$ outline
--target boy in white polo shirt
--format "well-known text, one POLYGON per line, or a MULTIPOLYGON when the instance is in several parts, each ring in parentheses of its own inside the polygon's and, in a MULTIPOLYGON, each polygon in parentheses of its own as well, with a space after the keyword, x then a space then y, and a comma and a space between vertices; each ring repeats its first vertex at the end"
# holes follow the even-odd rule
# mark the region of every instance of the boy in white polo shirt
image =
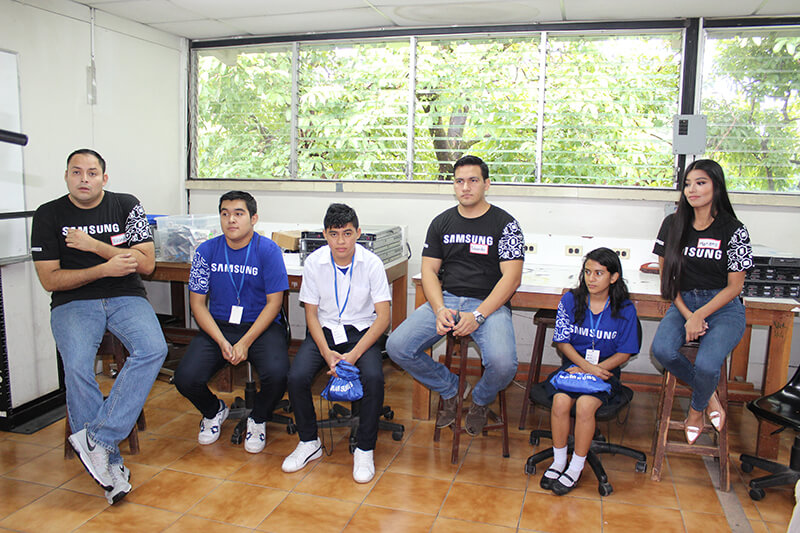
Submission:
POLYGON ((357 447, 354 453, 353 479, 360 483, 370 482, 374 475, 373 452, 377 438, 378 424, 384 397, 384 383, 381 352, 377 342, 389 326, 391 295, 383 264, 378 256, 356 243, 361 234, 355 210, 344 204, 330 204, 324 219, 324 234, 328 244, 309 255, 305 260, 299 300, 304 303, 307 326, 307 335, 296 355, 288 374, 288 389, 300 440, 298 446, 283 462, 282 469, 286 472, 297 472, 309 462, 322 457, 322 446, 317 431, 316 416, 310 386, 320 370, 327 367, 329 375, 334 375, 337 362, 344 359, 358 367, 364 395, 361 401, 360 422, 357 433, 357 447))

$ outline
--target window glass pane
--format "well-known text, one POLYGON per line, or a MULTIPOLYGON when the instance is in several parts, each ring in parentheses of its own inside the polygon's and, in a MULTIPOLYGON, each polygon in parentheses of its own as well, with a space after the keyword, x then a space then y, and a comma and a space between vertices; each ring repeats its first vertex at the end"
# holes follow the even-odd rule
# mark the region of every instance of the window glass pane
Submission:
POLYGON ((406 141, 409 91, 408 87, 409 55, 408 41, 387 43, 343 43, 332 45, 304 45, 300 46, 298 141, 298 178, 310 179, 405 179, 406 141))
POLYGON ((196 142, 197 178, 228 178, 232 179, 253 178, 287 178, 290 152, 291 52, 285 47, 256 49, 228 48, 197 52, 197 81, 196 142))
POLYGON ((762 30, 730 34, 708 31, 705 46, 702 97, 702 112, 708 116, 707 152, 702 156, 716 159, 725 169, 727 185, 730 190, 757 191, 800 192, 800 66, 800 28, 783 30, 762 30))
POLYGON ((452 165, 459 157, 468 153, 482 157, 490 167, 490 178, 495 181, 536 181, 536 138, 539 95, 539 38, 538 34, 521 37, 418 41, 415 125, 415 154, 414 179, 449 179, 452 174, 452 165))
POLYGON ((672 119, 678 108, 681 56, 681 32, 665 35, 551 35, 548 40, 542 170, 542 183, 672 187, 673 182, 672 119))

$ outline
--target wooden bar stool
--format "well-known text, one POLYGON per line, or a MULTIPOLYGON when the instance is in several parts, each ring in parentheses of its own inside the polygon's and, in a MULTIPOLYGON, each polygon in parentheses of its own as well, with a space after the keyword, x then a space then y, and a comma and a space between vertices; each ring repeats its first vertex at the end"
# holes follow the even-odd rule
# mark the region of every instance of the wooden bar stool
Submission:
MULTIPOLYGON (((698 455, 718 457, 720 467, 720 486, 721 490, 728 492, 730 488, 730 466, 727 431, 728 427, 727 420, 715 440, 713 435, 716 431, 710 423, 705 422, 701 432, 711 434, 712 441, 716 440, 716 444, 708 445, 695 444, 691 445, 684 441, 668 441, 668 430, 680 430, 683 436, 685 420, 676 421, 671 418, 677 380, 670 372, 665 372, 659 402, 654 460, 651 475, 652 481, 660 481, 665 454, 669 452, 677 452, 698 455)), ((728 412, 727 365, 727 359, 722 366, 718 385, 716 390, 723 409, 728 412)), ((681 352, 694 364, 699 344, 694 341, 681 347, 681 352)))
MULTIPOLYGON (((98 349, 98 353, 112 353, 118 372, 121 370, 129 354, 120 341, 110 332, 106 331, 98 349)), ((146 428, 146 419, 143 411, 142 411, 127 438, 129 443, 130 453, 132 456, 138 454, 140 450, 138 436, 138 430, 144 431, 146 428)), ((66 409, 65 437, 64 442, 64 459, 70 459, 74 457, 74 450, 68 440, 72 432, 69 421, 69 413, 66 409)))
MULTIPOLYGON (((457 337, 448 332, 446 345, 445 366, 452 371, 452 361, 454 353, 458 350, 459 358, 459 364, 457 373, 459 379, 457 397, 456 417, 453 427, 453 439, 451 461, 454 465, 458 463, 458 458, 460 439, 460 435, 467 431, 462 425, 464 391, 466 386, 468 353, 468 346, 472 340, 471 336, 457 337)), ((506 458, 510 456, 509 449, 508 427, 507 423, 505 389, 498 392, 499 400, 500 416, 490 410, 488 415, 495 423, 486 425, 483 430, 483 436, 490 430, 502 429, 503 434, 503 454, 506 458)), ((440 438, 441 428, 435 428, 433 441, 438 442, 440 438)), ((438 409, 442 408, 443 401, 440 396, 438 409)), ((481 365, 481 376, 484 369, 481 365)))
POLYGON ((519 429, 524 431, 529 408, 534 408, 535 406, 530 397, 530 393, 532 385, 539 382, 543 352, 547 328, 554 328, 556 319, 556 310, 546 309, 540 309, 535 314, 533 318, 533 323, 536 327, 535 339, 528 371, 519 424, 519 429))

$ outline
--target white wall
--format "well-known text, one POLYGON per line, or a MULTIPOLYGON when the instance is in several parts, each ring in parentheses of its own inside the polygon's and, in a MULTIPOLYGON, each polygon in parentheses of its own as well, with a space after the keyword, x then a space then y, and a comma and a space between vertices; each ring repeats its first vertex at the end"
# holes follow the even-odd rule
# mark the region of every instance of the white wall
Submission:
MULTIPOLYGON (((20 81, 22 131, 30 137, 24 152, 26 210, 33 210, 42 203, 67 193, 63 179, 66 156, 75 148, 90 147, 100 152, 108 162, 109 189, 136 194, 149 213, 179 213, 184 202, 186 98, 187 41, 180 38, 98 12, 96 19, 95 44, 97 79, 97 105, 87 104, 87 67, 90 63, 90 8, 67 0, 0 0, 0 48, 18 53, 20 81)), ((4 293, 12 380, 12 397, 14 407, 57 388, 54 345, 49 329, 48 295, 41 289, 30 262, 3 269, 3 286, 14 285, 15 290, 4 293)))
MULTIPOLYGON (((517 218, 526 234, 588 235, 653 240, 669 203, 661 201, 495 196, 489 190, 489 200, 517 218)), ((453 195, 419 194, 399 194, 390 196, 362 193, 337 193, 271 192, 252 191, 258 201, 260 221, 300 223, 314 220, 321 226, 325 210, 331 202, 345 202, 357 210, 361 224, 400 224, 408 226, 412 256, 409 266, 409 273, 419 273, 420 252, 428 225, 435 215, 455 204, 453 195)), ((800 257, 800 240, 795 236, 800 223, 800 208, 734 205, 738 216, 749 228, 753 242, 769 246, 800 257)), ((514 322, 520 361, 529 361, 533 340, 532 312, 514 310, 514 322)), ((761 383, 767 335, 755 327, 748 379, 757 384, 761 383)), ((656 372, 648 351, 657 323, 645 320, 643 352, 629 363, 627 369, 638 372, 656 372)), ((224 191, 191 190, 190 195, 191 212, 196 214, 216 212, 219 195, 224 191)), ((793 342, 793 367, 800 363, 800 328, 796 327, 793 342)), ((549 347, 544 362, 556 362, 556 353, 549 347)), ((409 311, 413 309, 413 288, 410 287, 409 311)), ((294 327, 294 337, 302 336, 302 329, 294 327)))

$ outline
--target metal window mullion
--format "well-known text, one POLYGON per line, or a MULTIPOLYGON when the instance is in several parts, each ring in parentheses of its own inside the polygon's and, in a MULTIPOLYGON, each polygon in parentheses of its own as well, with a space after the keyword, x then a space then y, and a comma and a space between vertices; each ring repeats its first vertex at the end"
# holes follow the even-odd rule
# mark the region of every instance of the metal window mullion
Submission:
POLYGON ((542 179, 543 136, 544 122, 545 100, 546 59, 547 43, 547 32, 543 31, 540 36, 540 50, 539 73, 539 87, 538 96, 539 100, 538 111, 537 128, 536 151, 535 155, 536 167, 536 183, 541 183, 542 179))
POLYGON ((405 174, 407 180, 413 180, 414 176, 415 136, 416 78, 417 68, 417 36, 411 36, 409 42, 409 93, 407 123, 407 133, 406 168, 405 174))
POLYGON ((291 179, 298 179, 298 156, 299 144, 298 140, 299 132, 299 65, 299 43, 295 41, 292 45, 292 59, 291 63, 292 73, 290 123, 290 152, 289 173, 291 179))

